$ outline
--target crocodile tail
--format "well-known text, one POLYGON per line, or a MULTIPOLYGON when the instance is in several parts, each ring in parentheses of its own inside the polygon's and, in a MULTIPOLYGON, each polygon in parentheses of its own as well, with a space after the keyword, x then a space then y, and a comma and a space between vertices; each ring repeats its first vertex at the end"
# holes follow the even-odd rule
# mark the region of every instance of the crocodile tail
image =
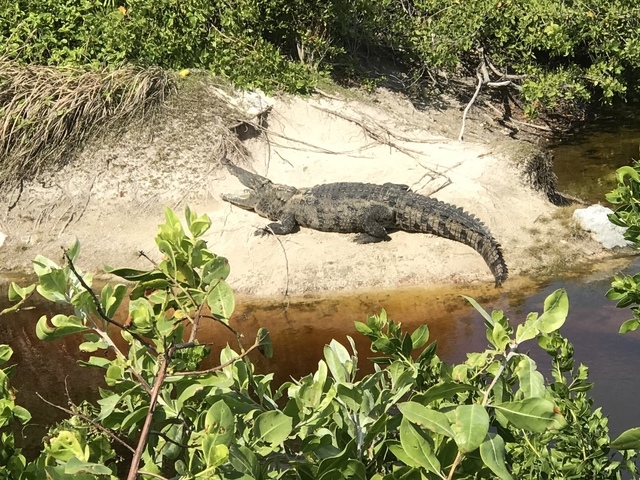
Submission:
POLYGON ((472 246, 483 258, 493 274, 495 279, 495 286, 499 288, 508 277, 508 268, 504 259, 501 247, 497 241, 491 236, 487 237, 474 231, 472 237, 476 237, 472 246))
POLYGON ((508 276, 508 269, 504 259, 501 247, 484 224, 477 218, 461 209, 435 199, 417 195, 411 197, 404 207, 399 209, 398 219, 400 227, 407 231, 419 232, 432 234, 468 245, 479 253, 485 261, 494 276, 496 288, 501 286, 508 276))
POLYGON ((460 242, 471 247, 481 255, 494 276, 495 280, 495 286, 499 288, 508 276, 508 268, 505 261, 500 244, 497 242, 484 226, 480 229, 471 228, 452 217, 441 217, 439 221, 431 228, 429 233, 433 233, 439 236, 460 242))

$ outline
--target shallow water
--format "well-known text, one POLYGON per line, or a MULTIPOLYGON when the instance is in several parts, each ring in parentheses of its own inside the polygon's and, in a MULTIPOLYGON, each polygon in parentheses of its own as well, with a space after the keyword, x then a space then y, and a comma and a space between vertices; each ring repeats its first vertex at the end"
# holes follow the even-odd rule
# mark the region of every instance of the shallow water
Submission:
POLYGON ((554 169, 558 177, 558 182, 560 191, 591 203, 605 203, 604 195, 616 186, 615 171, 619 167, 631 164, 633 159, 640 160, 640 116, 635 112, 623 109, 619 115, 606 117, 596 122, 572 138, 552 148, 554 155, 554 169))
MULTIPOLYGON (((593 393, 597 405, 602 405, 611 420, 612 436, 631 426, 640 426, 640 411, 634 407, 640 392, 637 372, 640 365, 640 331, 623 336, 616 333, 619 325, 630 316, 627 311, 617 309, 604 298, 611 276, 620 266, 619 260, 598 274, 580 279, 547 281, 536 284, 524 279, 511 280, 502 290, 487 285, 477 286, 452 285, 431 289, 415 287, 378 292, 363 292, 325 297, 292 297, 287 302, 256 300, 239 297, 238 308, 232 319, 233 328, 245 334, 248 345, 260 326, 269 328, 274 346, 274 358, 267 360, 257 354, 252 358, 260 371, 274 371, 276 383, 313 372, 321 358, 323 346, 334 338, 346 344, 346 335, 352 336, 357 344, 363 374, 370 366, 365 358, 370 354, 368 340, 354 330, 353 324, 385 308, 389 316, 411 331, 424 323, 430 327, 431 339, 437 340, 439 356, 447 362, 462 362, 469 352, 485 350, 487 344, 482 317, 459 295, 472 295, 486 310, 503 309, 513 322, 522 322, 529 311, 541 311, 544 298, 555 289, 563 287, 568 290, 571 308, 569 318, 562 331, 574 344, 577 361, 588 364, 595 386, 593 393)), ((96 398, 98 386, 103 386, 102 371, 80 367, 75 361, 89 357, 76 349, 82 338, 72 337, 48 343, 40 342, 35 336, 35 324, 41 315, 53 313, 46 304, 37 308, 3 317, 0 322, 0 341, 8 343, 14 348, 18 371, 11 383, 19 389, 18 401, 33 413, 33 422, 25 431, 27 442, 39 442, 49 424, 65 415, 37 399, 36 391, 54 403, 67 406, 67 393, 76 404, 84 398, 96 398)), ((226 331, 214 325, 204 326, 200 340, 213 343, 212 363, 217 358, 219 349, 228 342, 233 346, 235 341, 226 331)), ((546 356, 533 353, 541 361, 540 370, 545 373, 546 356)), ((630 271, 640 271, 640 260, 629 267, 630 271)), ((537 348, 533 342, 530 347, 534 353, 537 348)))

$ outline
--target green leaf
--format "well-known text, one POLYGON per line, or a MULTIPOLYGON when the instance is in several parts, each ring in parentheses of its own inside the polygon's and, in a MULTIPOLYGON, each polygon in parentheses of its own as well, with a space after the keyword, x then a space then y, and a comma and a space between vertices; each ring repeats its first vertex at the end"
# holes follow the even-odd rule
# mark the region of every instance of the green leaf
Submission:
POLYGON ((350 355, 345 347, 335 340, 331 340, 330 345, 325 345, 323 351, 327 365, 332 375, 336 381, 342 383, 350 381, 354 366, 350 355))
POLYGON ((207 412, 205 419, 205 431, 210 439, 211 444, 215 445, 219 444, 230 445, 234 432, 234 416, 231 410, 223 400, 219 400, 211 406, 207 412))
POLYGON ((229 457, 229 449, 227 445, 221 444, 210 445, 208 440, 210 436, 206 436, 203 442, 203 449, 206 466, 209 468, 214 468, 219 466, 226 462, 229 457))
POLYGON ((58 460, 65 462, 75 457, 83 461, 87 461, 89 457, 85 457, 85 451, 75 436, 69 431, 62 430, 58 434, 58 435, 50 440, 48 445, 45 444, 45 449, 47 454, 58 460))
POLYGON ((39 339, 45 341, 50 341, 61 338, 68 335, 89 330, 83 323, 81 319, 73 315, 70 316, 59 314, 54 316, 51 320, 52 327, 49 326, 46 315, 43 315, 38 321, 36 325, 36 334, 39 339))
POLYGON ((407 456, 416 464, 433 473, 439 474, 440 470, 440 464, 433 451, 430 441, 420 430, 404 417, 401 422, 399 430, 400 438, 400 442, 407 456))
POLYGON ((254 432, 255 436, 263 441, 272 445, 279 445, 287 439, 292 430, 293 424, 292 418, 279 411, 268 411, 259 415, 256 419, 254 426, 254 432))
POLYGON ((480 446, 480 456, 487 467, 502 480, 512 480, 513 478, 507 469, 505 461, 505 443, 500 435, 489 433, 485 441, 480 446))
POLYGON ((411 335, 412 344, 414 349, 419 349, 427 343, 429 339, 429 330, 427 325, 420 325, 411 335))
POLYGON ((415 402, 410 401, 397 405, 400 411, 406 419, 436 433, 450 437, 454 437, 454 433, 445 414, 427 407, 415 402))
POLYGON ((638 318, 633 318, 626 321, 620 326, 619 333, 623 334, 628 332, 635 331, 640 325, 640 319, 638 318))
POLYGON ((475 299, 465 295, 460 295, 464 298, 473 306, 475 310, 479 312, 483 317, 486 320, 487 324, 493 327, 495 323, 493 319, 475 300, 475 299))
POLYGON ((536 432, 543 432, 548 429, 557 427, 557 422, 565 422, 562 416, 557 410, 554 404, 548 400, 541 398, 532 397, 521 401, 509 402, 493 405, 494 408, 507 418, 515 427, 536 432))
POLYGON ((3 344, 1 345, 0 346, 0 365, 1 365, 5 363, 10 359, 13 354, 13 351, 11 347, 7 345, 3 344))
POLYGON ((11 282, 9 287, 8 296, 9 301, 13 303, 24 299, 33 292, 36 287, 35 283, 26 287, 22 288, 14 282, 11 282))
POLYGON ((22 407, 18 405, 17 405, 13 407, 12 414, 15 418, 17 418, 22 425, 24 425, 30 421, 32 417, 30 413, 27 409, 22 407))
POLYGON ((544 313, 539 317, 534 313, 529 314, 524 324, 517 327, 516 338, 518 344, 535 337, 540 332, 549 334, 559 329, 564 323, 568 314, 569 304, 567 295, 565 289, 558 289, 546 298, 544 304, 544 313))
POLYGON ((97 418, 99 420, 103 420, 107 418, 114 410, 117 405, 121 399, 121 395, 114 394, 102 399, 101 399, 96 402, 101 406, 101 411, 97 418))
POLYGON ((209 285, 218 280, 226 280, 230 272, 230 268, 228 260, 225 257, 217 256, 205 264, 202 270, 202 278, 205 285, 209 285))
POLYGON ((451 413, 449 418, 454 436, 453 437, 461 452, 466 453, 470 452, 478 448, 484 440, 488 432, 490 419, 484 407, 480 405, 459 405, 451 413))
POLYGON ((564 324, 569 311, 569 303, 567 294, 565 289, 558 289, 546 298, 544 302, 544 312, 539 318, 540 323, 539 328, 541 332, 549 334, 559 329, 564 324))
POLYGON ((538 371, 535 362, 529 357, 525 355, 521 359, 514 371, 519 380, 520 389, 526 398, 535 397, 543 398, 545 396, 546 392, 543 375, 538 371))
POLYGON ((58 303, 69 303, 66 295, 67 279, 63 270, 59 269, 56 269, 39 276, 39 283, 36 287, 37 292, 47 300, 58 303))
POLYGON ((259 343, 258 349, 262 355, 266 358, 272 358, 273 354, 273 348, 269 332, 266 328, 262 327, 258 331, 256 339, 259 343))
POLYGON ((231 316, 235 308, 235 298, 232 290, 225 280, 219 280, 208 294, 206 301, 213 315, 222 320, 228 320, 231 316))
POLYGON ((69 248, 65 251, 71 260, 74 264, 77 260, 79 256, 80 252, 80 243, 78 239, 76 238, 69 248))
POLYGON ((440 383, 429 388, 423 393, 416 396, 419 400, 415 399, 422 405, 427 405, 439 399, 448 399, 452 397, 456 394, 471 391, 475 391, 477 388, 469 384, 465 384, 453 382, 440 383))
POLYGON ((144 405, 137 409, 133 412, 128 415, 122 420, 121 427, 123 430, 130 429, 130 433, 131 432, 135 431, 136 425, 147 416, 149 409, 149 405, 144 405))
POLYGON ((636 427, 625 431, 616 438, 615 440, 610 443, 610 447, 620 450, 636 449, 640 449, 640 427, 636 427))
POLYGON ((100 302, 102 307, 107 317, 112 318, 120 305, 126 294, 127 290, 126 286, 119 284, 114 287, 109 283, 102 288, 100 302))
POLYGON ((640 182, 640 175, 633 167, 629 166, 623 166, 616 170, 616 178, 618 183, 624 183, 625 176, 629 176, 636 182, 640 182))
POLYGON ((85 473, 93 475, 112 475, 113 473, 110 468, 104 465, 82 461, 75 456, 67 461, 64 467, 64 473, 68 475, 75 475, 85 473))

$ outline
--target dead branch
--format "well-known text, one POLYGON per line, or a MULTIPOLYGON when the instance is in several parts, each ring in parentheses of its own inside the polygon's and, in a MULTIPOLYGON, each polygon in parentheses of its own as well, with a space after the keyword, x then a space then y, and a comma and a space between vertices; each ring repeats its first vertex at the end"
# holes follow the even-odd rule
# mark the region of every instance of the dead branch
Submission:
POLYGON ((466 107, 463 113, 462 124, 460 133, 457 141, 462 141, 463 139, 466 121, 467 114, 478 95, 483 84, 483 79, 482 75, 479 71, 477 74, 478 83, 474 94, 470 101, 466 107))

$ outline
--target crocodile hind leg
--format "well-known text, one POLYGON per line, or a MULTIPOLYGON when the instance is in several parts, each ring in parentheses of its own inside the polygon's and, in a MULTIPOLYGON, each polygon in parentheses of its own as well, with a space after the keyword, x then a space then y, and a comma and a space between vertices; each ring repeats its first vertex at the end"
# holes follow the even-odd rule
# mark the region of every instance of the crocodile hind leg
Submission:
POLYGON ((366 209, 363 215, 360 227, 363 233, 358 234, 354 240, 356 243, 361 244, 375 243, 383 241, 390 241, 391 239, 384 225, 391 225, 394 218, 394 210, 385 205, 375 205, 366 209))

